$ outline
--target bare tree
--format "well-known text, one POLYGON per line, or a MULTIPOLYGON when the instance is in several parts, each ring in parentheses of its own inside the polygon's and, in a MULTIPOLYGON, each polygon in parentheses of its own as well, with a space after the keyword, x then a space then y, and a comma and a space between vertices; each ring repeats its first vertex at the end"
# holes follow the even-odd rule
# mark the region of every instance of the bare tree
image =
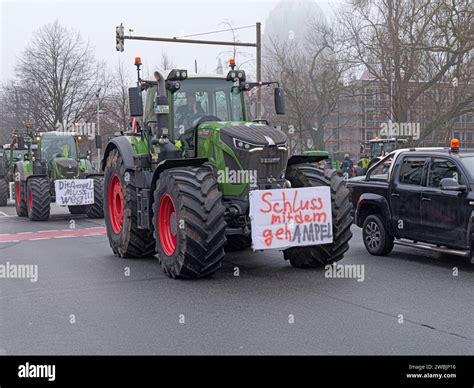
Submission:
POLYGON ((340 14, 338 22, 344 26, 346 37, 346 51, 351 54, 352 60, 359 63, 362 69, 367 71, 390 101, 391 119, 400 122, 408 122, 411 108, 423 99, 435 97, 440 110, 432 112, 423 119, 422 138, 425 138, 455 117, 472 111, 474 102, 472 81, 473 75, 472 55, 474 48, 474 14, 469 0, 365 0, 352 2, 351 6, 340 14))
POLYGON ((12 130, 23 128, 27 125, 29 125, 33 128, 39 128, 39 121, 35 119, 40 116, 40 107, 38 102, 34 100, 30 101, 26 98, 25 85, 15 80, 4 84, 0 89, 0 143, 4 143, 10 141, 11 134, 12 130))
POLYGON ((170 70, 176 67, 175 63, 174 62, 167 53, 168 52, 162 51, 161 55, 161 59, 159 64, 159 68, 164 71, 169 70, 170 70))
POLYGON ((23 99, 36 105, 37 109, 33 112, 36 125, 40 130, 54 130, 59 123, 65 125, 85 119, 86 115, 90 113, 94 99, 100 73, 96 67, 91 48, 82 39, 79 33, 68 29, 56 21, 40 28, 34 35, 30 43, 20 57, 16 72, 23 99))
POLYGON ((313 148, 324 149, 328 135, 325 131, 331 114, 337 109, 339 99, 350 90, 344 82, 352 67, 350 62, 345 59, 338 31, 319 20, 308 20, 308 33, 305 41, 270 39, 270 44, 266 46, 265 70, 269 78, 277 80, 284 86, 287 99, 287 113, 284 119, 294 133, 293 139, 297 139, 297 145, 292 148, 300 152, 307 148, 313 148))
POLYGON ((129 127, 130 118, 129 105, 128 88, 131 84, 129 67, 125 65, 122 61, 119 61, 110 78, 110 86, 105 92, 102 100, 100 104, 102 113, 101 116, 101 127, 105 135, 120 131, 126 131, 129 127))

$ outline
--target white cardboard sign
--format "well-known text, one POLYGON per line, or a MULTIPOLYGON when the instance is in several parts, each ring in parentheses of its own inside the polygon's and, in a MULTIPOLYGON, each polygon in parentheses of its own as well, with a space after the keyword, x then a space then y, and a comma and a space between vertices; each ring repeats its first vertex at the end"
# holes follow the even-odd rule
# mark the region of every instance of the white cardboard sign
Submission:
POLYGON ((56 204, 63 206, 75 206, 93 204, 94 202, 94 179, 69 179, 67 180, 63 179, 61 180, 56 180, 55 184, 56 204))
POLYGON ((254 190, 249 193, 253 248, 257 250, 266 249, 283 249, 289 247, 315 245, 332 243, 333 239, 332 230, 332 220, 330 188, 325 186, 317 187, 283 189, 267 190, 254 190))

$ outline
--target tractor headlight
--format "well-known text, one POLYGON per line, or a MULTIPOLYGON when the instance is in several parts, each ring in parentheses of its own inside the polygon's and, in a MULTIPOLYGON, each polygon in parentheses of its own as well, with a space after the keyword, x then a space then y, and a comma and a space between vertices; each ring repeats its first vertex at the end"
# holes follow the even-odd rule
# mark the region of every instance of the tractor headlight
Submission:
POLYGON ((233 138, 233 142, 236 149, 242 150, 251 152, 263 150, 263 148, 262 146, 249 143, 236 138, 233 138))

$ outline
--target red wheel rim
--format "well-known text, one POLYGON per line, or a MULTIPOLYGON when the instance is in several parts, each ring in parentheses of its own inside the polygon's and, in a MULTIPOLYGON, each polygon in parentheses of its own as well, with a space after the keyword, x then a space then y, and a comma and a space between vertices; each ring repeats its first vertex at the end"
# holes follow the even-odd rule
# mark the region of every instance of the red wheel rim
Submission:
POLYGON ((20 184, 17 180, 15 183, 15 201, 18 206, 19 206, 21 201, 20 196, 20 184))
POLYGON ((108 194, 108 206, 110 222, 113 230, 118 235, 122 230, 124 218, 124 199, 122 187, 120 179, 115 175, 111 177, 108 194))
POLYGON ((158 214, 158 223, 159 235, 162 247, 164 252, 167 256, 172 256, 176 249, 177 235, 177 227, 176 210, 173 201, 169 195, 165 194, 161 199, 158 214))

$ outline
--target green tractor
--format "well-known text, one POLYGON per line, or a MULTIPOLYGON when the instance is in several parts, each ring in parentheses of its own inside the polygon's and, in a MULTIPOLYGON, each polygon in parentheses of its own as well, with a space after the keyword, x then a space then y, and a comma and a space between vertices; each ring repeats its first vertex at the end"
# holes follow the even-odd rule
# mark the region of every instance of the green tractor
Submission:
POLYGON ((24 160, 16 162, 14 167, 15 185, 15 202, 17 215, 21 217, 28 216, 31 221, 44 221, 49 219, 51 202, 55 202, 63 206, 67 206, 71 214, 85 214, 90 218, 103 218, 103 176, 94 172, 89 158, 79 155, 78 137, 71 133, 61 132, 44 132, 37 134, 31 134, 24 139, 28 151, 24 156, 24 160))
POLYGON ((5 144, 4 146, 0 146, 0 206, 6 206, 9 199, 14 199, 14 191, 10 189, 10 184, 14 185, 13 184, 14 180, 14 166, 16 162, 22 160, 24 156, 27 151, 26 149, 20 149, 13 143, 11 144, 5 144))
POLYGON ((138 86, 129 89, 131 115, 134 129, 110 140, 106 147, 102 164, 104 172, 104 211, 108 240, 113 251, 117 256, 135 258, 157 255, 165 273, 172 278, 199 278, 212 274, 220 268, 226 250, 244 249, 252 244, 249 210, 249 194, 254 190, 268 190, 318 186, 330 186, 332 210, 333 240, 331 244, 292 247, 283 251, 285 259, 298 268, 321 267, 341 259, 350 246, 352 218, 350 212, 352 207, 344 181, 332 170, 322 168, 317 164, 328 155, 295 155, 288 158, 287 135, 264 120, 249 121, 248 93, 254 88, 273 88, 276 114, 284 114, 283 91, 276 82, 248 83, 244 71, 231 68, 227 76, 215 75, 209 76, 189 75, 186 70, 172 69, 167 76, 156 71, 153 82, 140 79, 140 58, 135 62, 138 72, 138 86), (235 180, 221 178, 254 170, 251 179, 235 180), (143 107, 142 93, 146 94, 143 107))
POLYGON ((25 143, 18 144, 17 139, 17 131, 13 131, 13 139, 11 143, 0 146, 0 206, 6 206, 9 199, 13 200, 15 197, 15 193, 13 189, 14 180, 14 168, 16 162, 23 160, 24 156, 28 151, 24 144, 25 143))

